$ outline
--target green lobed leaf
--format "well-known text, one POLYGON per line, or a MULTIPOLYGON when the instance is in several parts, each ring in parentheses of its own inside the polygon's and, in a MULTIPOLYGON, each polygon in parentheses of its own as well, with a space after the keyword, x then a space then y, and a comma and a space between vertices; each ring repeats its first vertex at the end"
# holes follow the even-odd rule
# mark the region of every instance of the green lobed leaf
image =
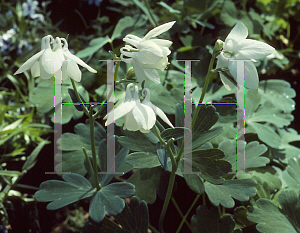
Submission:
POLYGON ((213 205, 217 206, 220 204, 225 207, 228 208, 233 208, 235 204, 234 200, 231 198, 234 198, 240 201, 245 201, 250 200, 248 199, 256 194, 256 189, 254 188, 257 184, 255 180, 249 179, 245 179, 243 180, 227 180, 221 185, 215 185, 208 182, 205 183, 205 191, 213 205))
MULTIPOLYGON (((86 149, 88 156, 92 156, 90 140, 90 129, 89 120, 86 120, 85 124, 81 123, 77 124, 74 128, 75 134, 71 133, 64 133, 62 136, 60 141, 58 141, 59 147, 57 147, 63 151, 62 158, 62 171, 67 172, 75 172, 82 175, 86 174, 86 170, 83 165, 84 163, 85 156, 83 152, 82 147, 86 149)), ((95 138, 96 150, 98 149, 98 146, 102 140, 102 139, 106 138, 106 132, 101 123, 95 122, 94 127, 94 134, 95 138)))
POLYGON ((205 189, 204 184, 199 174, 183 174, 184 178, 187 184, 190 188, 193 191, 200 195, 204 193, 205 189))
MULTIPOLYGON (((267 147, 263 144, 259 144, 257 141, 253 141, 245 145, 245 165, 244 170, 248 172, 249 168, 262 167, 266 166, 266 164, 270 162, 270 159, 266 157, 258 157, 267 151, 267 147)), ((225 160, 229 161, 232 165, 232 170, 236 170, 236 161, 237 151, 236 142, 227 140, 225 140, 219 144, 219 149, 223 151, 224 151, 225 155, 224 160, 225 160)), ((237 142, 239 143, 243 143, 245 142, 239 141, 237 142)))
POLYGON ((235 223, 234 219, 233 219, 232 215, 228 214, 226 214, 222 215, 221 220, 218 213, 218 212, 216 208, 212 207, 208 210, 206 206, 200 205, 196 210, 196 215, 193 215, 191 221, 191 225, 195 233, 232 233, 234 229, 235 223))
POLYGON ((122 136, 117 139, 118 143, 123 147, 129 150, 141 152, 151 152, 155 153, 156 151, 156 147, 153 141, 153 140, 156 141, 157 144, 158 140, 156 137, 150 138, 149 139, 150 135, 144 134, 140 132, 126 132, 127 136, 122 136))
POLYGON ((96 193, 96 189, 92 187, 89 181, 84 177, 78 174, 75 173, 65 174, 61 177, 67 182, 55 180, 51 180, 43 182, 40 186, 40 190, 35 193, 34 196, 38 202, 47 202, 52 201, 47 206, 47 210, 55 210, 72 203, 85 198, 92 196, 96 193))
POLYGON ((129 183, 125 183, 121 182, 123 183, 113 183, 101 188, 96 194, 93 198, 90 204, 89 210, 90 214, 90 217, 96 222, 100 222, 104 219, 105 215, 106 210, 108 214, 113 216, 118 214, 121 213, 125 206, 125 202, 123 198, 130 197, 135 194, 135 190, 134 185, 133 185, 129 183))
POLYGON ((137 152, 129 154, 126 158, 126 162, 131 165, 135 168, 150 168, 159 166, 161 164, 156 153, 144 152, 137 152))
POLYGON ((189 130, 189 129, 182 127, 176 127, 172 128, 168 128, 161 132, 160 136, 166 141, 167 141, 172 138, 175 138, 173 139, 177 140, 181 138, 184 137, 184 129, 189 130))
POLYGON ((128 206, 126 203, 125 207, 121 213, 116 215, 115 218, 117 221, 121 226, 123 230, 127 230, 127 232, 138 233, 143 233, 148 231, 149 220, 149 216, 147 204, 144 200, 140 201, 138 197, 135 196, 130 199, 130 203, 128 206))
POLYGON ((298 196, 294 190, 290 190, 288 191, 284 191, 278 195, 278 200, 282 208, 281 209, 269 200, 262 198, 256 201, 257 207, 255 205, 252 209, 248 210, 248 219, 253 222, 258 223, 256 227, 258 231, 262 232, 271 233, 296 233, 300 232, 300 223, 299 219, 300 213, 300 208, 299 193, 298 196))
POLYGON ((289 162, 289 166, 287 167, 287 171, 290 175, 292 177, 300 184, 300 158, 296 159, 297 158, 290 158, 288 162, 289 162))
MULTIPOLYGON (((39 85, 30 92, 29 99, 31 103, 37 106, 37 111, 41 113, 46 113, 51 119, 54 123, 54 104, 53 99, 54 93, 54 85, 50 85, 49 83, 43 82, 37 84, 39 85)), ((62 123, 65 124, 69 122, 72 118, 77 119, 83 116, 83 112, 79 112, 74 108, 72 100, 68 93, 68 88, 72 87, 70 79, 69 78, 64 81, 64 83, 61 87, 62 102, 67 104, 62 104, 62 123)), ((88 93, 79 83, 75 82, 79 94, 81 94, 84 99, 89 99, 88 93)))
MULTIPOLYGON (((195 172, 200 172, 200 177, 212 183, 216 184, 220 184, 224 183, 224 179, 223 176, 227 176, 229 171, 230 173, 231 171, 231 165, 228 161, 222 160, 220 160, 224 157, 224 153, 221 150, 217 149, 204 149, 206 150, 201 150, 193 151, 192 158, 192 171, 195 172)), ((191 161, 188 159, 181 159, 181 160, 182 167, 184 167, 183 163, 186 162, 189 167, 191 165, 191 161)))
POLYGON ((143 169, 139 169, 135 171, 127 181, 128 182, 134 184, 136 188, 136 196, 150 204, 154 203, 156 199, 156 194, 160 180, 160 179, 162 168, 158 167, 154 167, 154 168, 143 169))

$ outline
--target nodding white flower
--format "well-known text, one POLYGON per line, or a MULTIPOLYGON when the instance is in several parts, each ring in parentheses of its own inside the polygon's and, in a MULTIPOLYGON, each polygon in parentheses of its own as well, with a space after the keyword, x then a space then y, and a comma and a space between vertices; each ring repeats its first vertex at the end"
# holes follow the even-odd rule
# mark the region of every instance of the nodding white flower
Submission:
MULTIPOLYGON (((217 56, 217 60, 218 59, 216 68, 228 67, 229 70, 234 79, 237 80, 237 62, 230 61, 228 60, 241 59, 260 59, 272 54, 275 50, 273 47, 263 42, 258 41, 250 39, 245 39, 248 35, 248 29, 242 22, 238 22, 228 35, 224 42, 218 39, 219 43, 223 43, 223 51, 217 56)), ((259 81, 258 76, 256 68, 252 61, 245 61, 245 87, 251 89, 257 89, 259 81)), ((220 74, 220 78, 224 85, 227 90, 234 88, 234 84, 222 74, 220 74)))
POLYGON ((24 63, 15 73, 15 75, 23 72, 31 68, 31 73, 34 78, 40 76, 40 81, 47 81, 53 84, 53 76, 58 70, 62 69, 62 81, 69 77, 79 82, 81 79, 81 72, 78 67, 77 63, 86 68, 91 72, 96 73, 97 71, 92 68, 85 63, 80 59, 69 52, 68 47, 67 41, 58 37, 54 40, 54 38, 50 35, 49 35, 42 38, 41 51, 33 56, 24 63), (56 48, 55 52, 52 50, 50 41, 52 42, 56 48), (61 41, 64 41, 64 46, 62 47, 61 41))
POLYGON ((122 61, 132 64, 135 71, 136 76, 139 82, 141 82, 147 78, 151 80, 156 83, 160 83, 160 79, 158 73, 156 69, 164 70, 168 64, 168 59, 167 57, 171 52, 169 48, 172 44, 172 41, 160 39, 152 39, 150 38, 155 37, 170 29, 176 21, 174 21, 162 25, 155 28, 150 31, 142 38, 129 34, 122 40, 132 45, 133 46, 127 45, 120 49, 122 61), (129 57, 124 59, 124 56, 129 57))
POLYGON ((124 116, 124 123, 123 130, 135 131, 139 130, 143 133, 149 133, 154 124, 155 124, 156 118, 155 114, 152 108, 146 105, 140 103, 140 100, 138 94, 138 87, 131 83, 127 85, 126 90, 125 100, 118 106, 110 112, 104 117, 108 119, 105 124, 106 126, 112 123, 116 120, 124 116), (134 89, 133 98, 130 89, 134 85, 134 89))

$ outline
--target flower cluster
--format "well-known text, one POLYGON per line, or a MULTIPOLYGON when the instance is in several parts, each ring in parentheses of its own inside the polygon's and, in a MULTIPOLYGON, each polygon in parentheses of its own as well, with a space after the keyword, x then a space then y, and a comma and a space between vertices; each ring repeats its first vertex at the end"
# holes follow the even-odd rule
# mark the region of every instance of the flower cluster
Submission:
POLYGON ((173 126, 167 117, 162 110, 157 107, 150 102, 150 93, 149 89, 145 88, 142 92, 145 96, 144 100, 141 103, 138 94, 138 87, 131 83, 127 85, 126 90, 126 94, 125 99, 120 105, 110 112, 107 115, 104 119, 107 119, 106 126, 112 123, 116 120, 124 116, 124 123, 123 130, 136 131, 138 130, 143 133, 149 133, 151 128, 153 127, 156 121, 156 115, 157 115, 170 126, 173 127, 173 126), (133 97, 130 90, 130 89, 132 87, 134 87, 133 97))
POLYGON ((91 72, 96 73, 97 71, 92 68, 85 63, 80 59, 74 55, 69 52, 68 48, 68 44, 65 38, 56 37, 55 41, 51 34, 42 38, 41 51, 33 56, 24 63, 14 74, 18 74, 23 72, 31 68, 31 73, 34 78, 40 76, 40 81, 46 81, 53 84, 54 75, 58 70, 62 70, 62 80, 65 80, 69 77, 73 79, 78 82, 81 80, 81 72, 77 64, 78 64, 86 68, 91 72), (51 44, 53 44, 53 49, 51 48, 51 44), (62 46, 62 42, 64 43, 62 46))
MULTIPOLYGON (((250 39, 245 39, 248 35, 248 30, 246 26, 239 21, 231 31, 225 40, 225 42, 218 40, 219 44, 223 44, 223 50, 217 57, 218 60, 216 68, 228 67, 229 70, 236 82, 237 78, 237 62, 230 62, 230 60, 241 59, 260 59, 272 54, 275 50, 273 47, 263 42, 258 41, 250 39)), ((247 61, 245 64, 245 87, 251 89, 257 89, 259 81, 257 71, 255 66, 252 61, 247 61)), ((219 75, 223 83, 227 90, 234 88, 234 84, 222 74, 219 75)))
POLYGON ((174 21, 162 25, 155 28, 147 33, 144 38, 140 38, 134 35, 129 34, 122 40, 134 46, 127 45, 120 49, 121 53, 121 58, 123 62, 129 63, 133 66, 136 76, 139 82, 141 82, 147 78, 151 80, 156 83, 160 83, 160 79, 158 73, 156 69, 164 70, 168 64, 168 59, 167 57, 171 52, 169 48, 172 44, 172 41, 160 39, 152 39, 150 38, 155 37, 170 29, 176 21, 174 21), (129 57, 124 59, 124 56, 129 57))

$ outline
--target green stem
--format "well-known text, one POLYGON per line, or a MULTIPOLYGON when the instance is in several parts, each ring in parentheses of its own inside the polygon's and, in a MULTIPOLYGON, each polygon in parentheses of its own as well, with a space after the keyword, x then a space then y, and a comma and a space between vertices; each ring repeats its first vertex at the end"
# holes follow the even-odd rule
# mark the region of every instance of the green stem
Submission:
POLYGON ((163 221, 166 214, 166 213, 169 203, 172 193, 175 180, 176 173, 177 167, 177 165, 172 165, 172 171, 170 177, 167 191, 166 196, 164 202, 163 208, 159 219, 159 231, 162 233, 164 233, 163 228, 163 221))
POLYGON ((172 143, 174 140, 172 137, 168 142, 167 144, 161 137, 156 125, 155 124, 153 128, 161 144, 164 146, 168 153, 172 163, 172 167, 173 165, 177 165, 177 163, 175 161, 173 153, 170 148, 171 141, 172 143))
POLYGON ((188 217, 186 216, 184 216, 179 207, 177 204, 176 200, 172 197, 171 199, 175 207, 182 218, 182 220, 176 232, 177 233, 179 233, 182 227, 184 222, 185 222, 191 231, 192 232, 194 233, 193 229, 192 229, 190 224, 189 223, 186 218, 188 217))
POLYGON ((210 62, 207 75, 206 75, 204 87, 202 91, 202 92, 197 108, 193 117, 192 124, 193 127, 195 123, 201 107, 201 104, 203 100, 207 90, 208 84, 209 84, 212 73, 210 72, 213 68, 213 64, 214 64, 215 57, 213 56, 210 61, 210 62))
POLYGON ((144 0, 144 2, 149 13, 151 18, 153 21, 155 25, 153 26, 157 27, 158 24, 157 24, 156 20, 155 20, 151 10, 149 4, 147 0, 144 0))
POLYGON ((203 203, 204 206, 206 206, 205 193, 205 191, 202 195, 203 203))
POLYGON ((159 231, 155 229, 152 225, 149 224, 149 229, 153 232, 155 233, 159 233, 159 231))
POLYGON ((183 140, 180 150, 176 159, 176 163, 178 164, 180 160, 181 156, 183 152, 184 146, 184 142, 183 140))
POLYGON ((114 80, 116 83, 117 80, 118 72, 121 60, 122 59, 118 58, 115 54, 115 59, 119 61, 116 61, 116 65, 114 75, 114 80))
POLYGON ((95 184, 97 183, 96 180, 95 173, 94 173, 92 165, 86 151, 84 147, 82 147, 84 153, 89 167, 90 173, 94 180, 95 184))
POLYGON ((220 205, 219 203, 218 208, 218 212, 220 217, 220 219, 222 215, 220 205))
POLYGON ((82 105, 81 105, 84 112, 87 116, 89 116, 89 112, 88 111, 81 99, 78 93, 75 83, 73 79, 70 79, 75 93, 77 99, 79 103, 83 103, 82 105))
POLYGON ((94 120, 95 120, 93 116, 93 109, 94 105, 91 105, 89 113, 90 129, 91 145, 93 161, 93 170, 95 175, 94 176, 96 184, 97 191, 98 189, 99 191, 101 187, 100 187, 98 179, 98 172, 97 161, 95 145, 94 128, 94 120))

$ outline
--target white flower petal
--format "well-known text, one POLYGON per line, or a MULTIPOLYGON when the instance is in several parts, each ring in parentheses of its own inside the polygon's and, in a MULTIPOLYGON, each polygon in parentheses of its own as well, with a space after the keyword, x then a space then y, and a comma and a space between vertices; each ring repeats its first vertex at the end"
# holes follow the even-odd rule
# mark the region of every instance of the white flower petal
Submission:
POLYGON ((216 69, 224 67, 228 67, 229 63, 228 59, 226 58, 225 57, 222 52, 221 54, 217 56, 217 60, 218 58, 217 62, 216 69))
MULTIPOLYGON (((222 53, 216 58, 218 58, 216 68, 219 69, 217 68, 229 67, 230 63, 235 63, 233 62, 229 62, 228 59, 226 59, 222 53)), ((230 90, 234 88, 235 86, 230 80, 226 78, 223 74, 219 73, 220 77, 221 80, 226 89, 230 91, 230 90)))
POLYGON ((127 35, 123 40, 123 41, 132 45, 135 47, 137 47, 137 46, 140 42, 141 39, 139 37, 140 40, 133 39, 127 35))
POLYGON ((136 62, 133 62, 132 64, 134 69, 137 80, 138 80, 141 84, 143 80, 146 80, 146 77, 145 72, 143 67, 140 63, 136 62))
POLYGON ((148 41, 150 41, 160 46, 165 47, 169 47, 171 46, 173 42, 169 40, 159 39, 151 39, 148 41))
POLYGON ((19 74, 31 68, 35 63, 43 54, 46 51, 44 50, 43 50, 39 52, 26 61, 14 74, 14 75, 19 74))
POLYGON ((140 63, 149 64, 154 64, 161 60, 163 58, 163 54, 161 49, 159 46, 152 42, 148 41, 143 41, 145 42, 140 43, 138 47, 139 51, 140 52, 136 53, 138 57, 136 57, 140 63))
POLYGON ((135 58, 135 57, 137 54, 137 52, 128 52, 128 50, 134 49, 130 46, 126 45, 125 46, 124 48, 123 46, 120 50, 120 51, 122 55, 122 60, 124 55, 127 57, 131 58, 135 58), (125 51, 126 49, 127 51, 125 51))
POLYGON ((68 61, 64 61, 62 64, 62 80, 66 80, 68 77, 68 75, 67 71, 68 61))
POLYGON ((66 61, 67 63, 67 72, 68 76, 78 82, 80 82, 81 78, 81 72, 77 64, 73 61, 66 61))
POLYGON ((157 115, 165 122, 170 126, 173 128, 174 128, 174 127, 165 114, 162 110, 151 103, 152 104, 152 108, 157 115))
POLYGON ((60 53, 54 52, 50 49, 52 48, 47 48, 41 58, 41 62, 44 69, 47 73, 52 74, 53 74, 60 69, 61 69, 62 63, 64 59, 63 57, 60 53))
POLYGON ((40 69, 39 65, 40 67, 40 62, 38 61, 37 60, 31 68, 31 73, 33 78, 40 76, 40 69))
POLYGON ((84 62, 79 58, 69 52, 69 50, 64 48, 63 51, 64 56, 69 59, 75 62, 83 67, 87 68, 89 71, 93 73, 97 73, 98 72, 84 62))
POLYGON ((39 62, 40 74, 40 78, 42 79, 46 79, 46 80, 51 78, 53 75, 54 74, 50 74, 46 72, 41 62, 39 62))
POLYGON ((130 112, 134 108, 136 104, 135 101, 131 101, 127 102, 124 102, 107 114, 107 119, 108 119, 105 125, 109 125, 115 121, 116 120, 122 117, 130 112))
POLYGON ((136 106, 133 108, 132 112, 135 119, 139 125, 143 128, 147 130, 151 129, 155 123, 156 119, 155 113, 154 113, 153 109, 148 106, 140 104, 139 102, 136 102, 136 106))
POLYGON ((220 78, 223 84, 228 91, 232 90, 235 86, 230 80, 226 78, 223 74, 219 74, 220 76, 220 78))
POLYGON ((126 116, 125 114, 124 121, 124 125, 123 129, 125 130, 134 131, 140 130, 141 127, 137 122, 134 117, 132 112, 129 112, 126 116))
POLYGON ((170 29, 174 24, 177 21, 171 21, 173 22, 166 23, 155 28, 148 32, 143 39, 143 40, 147 40, 153 37, 155 37, 170 29))
POLYGON ((238 42, 244 39, 248 36, 248 30, 246 26, 241 22, 239 21, 231 31, 228 35, 225 41, 226 43, 226 40, 230 39, 238 42))
POLYGON ((155 83, 160 83, 160 78, 158 73, 157 70, 153 69, 144 69, 144 72, 146 76, 147 77, 152 81, 155 83))
POLYGON ((272 54, 275 50, 273 47, 263 42, 262 42, 255 40, 250 39, 246 39, 241 41, 240 42, 237 46, 236 51, 237 49, 238 54, 236 54, 236 58, 239 59, 260 59, 265 57, 268 55, 272 54))
POLYGON ((134 35, 128 34, 130 35, 126 35, 124 39, 123 37, 123 41, 124 41, 136 47, 138 43, 139 43, 143 40, 142 39, 134 35))
POLYGON ((146 130, 146 129, 141 128, 139 129, 141 133, 150 133, 150 130, 146 130))
POLYGON ((251 89, 256 90, 258 89, 259 81, 257 70, 253 62, 250 61, 245 63, 245 87, 251 89))
POLYGON ((142 104, 147 106, 151 108, 160 118, 173 128, 174 128, 173 126, 167 117, 162 110, 154 105, 150 102, 150 92, 148 88, 144 88, 143 91, 144 95, 146 91, 146 95, 142 103, 142 104))

